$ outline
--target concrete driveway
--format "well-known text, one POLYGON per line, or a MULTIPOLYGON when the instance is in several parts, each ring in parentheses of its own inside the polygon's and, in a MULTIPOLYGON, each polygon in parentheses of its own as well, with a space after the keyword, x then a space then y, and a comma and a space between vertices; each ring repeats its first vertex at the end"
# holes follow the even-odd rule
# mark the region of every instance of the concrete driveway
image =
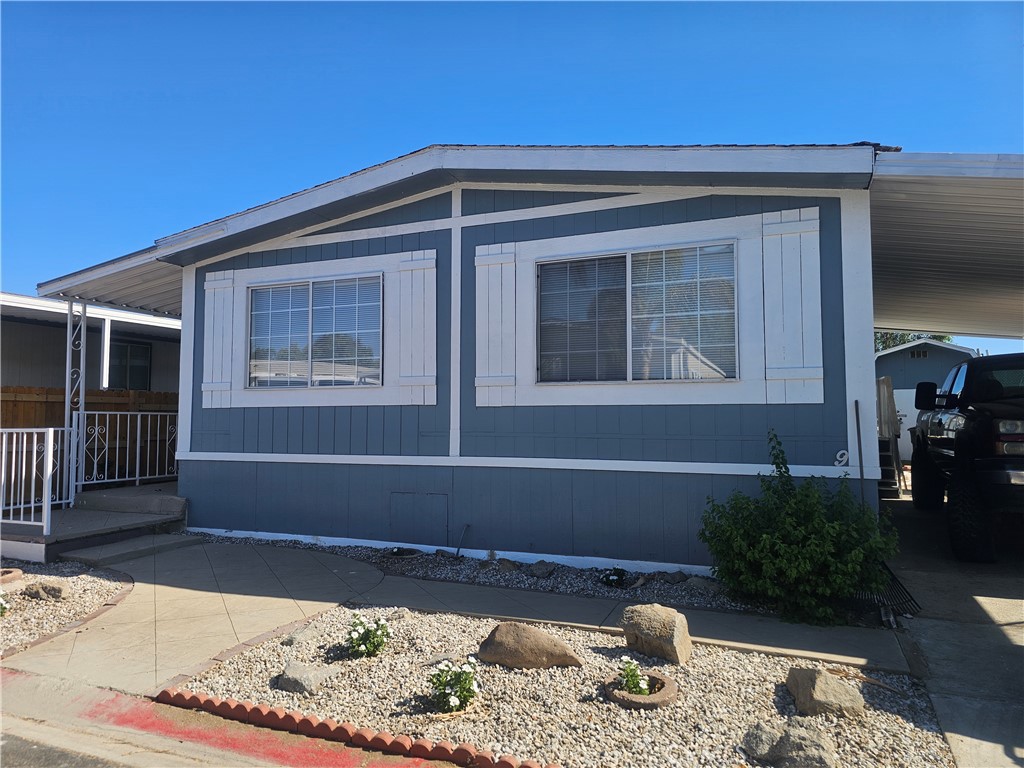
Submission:
POLYGON ((994 564, 959 563, 950 552, 943 512, 916 512, 909 501, 890 504, 901 539, 901 553, 890 565, 923 609, 913 619, 901 619, 911 660, 916 656, 934 706, 960 768, 1000 768, 1004 766, 1024 766, 1024 516, 1004 518, 1000 539, 1000 560, 994 564))

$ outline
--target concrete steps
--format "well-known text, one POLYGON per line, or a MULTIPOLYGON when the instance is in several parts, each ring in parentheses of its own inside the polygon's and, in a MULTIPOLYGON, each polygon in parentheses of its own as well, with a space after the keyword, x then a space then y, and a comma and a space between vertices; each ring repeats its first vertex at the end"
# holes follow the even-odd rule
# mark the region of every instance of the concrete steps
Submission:
POLYGON ((201 537, 169 534, 146 534, 132 538, 101 545, 66 551, 60 554, 58 559, 75 561, 94 566, 105 566, 127 561, 148 555, 196 545, 202 542, 201 537))
POLYGON ((176 483, 133 486, 100 490, 82 491, 75 496, 74 509, 102 510, 108 512, 128 512, 142 514, 167 515, 184 515, 187 508, 187 499, 175 495, 176 483))
POLYGON ((0 530, 4 556, 38 562, 50 562, 67 552, 89 549, 146 536, 150 537, 182 531, 186 525, 187 499, 176 495, 177 483, 165 483, 86 491, 78 494, 73 508, 53 510, 51 517, 51 533, 44 536, 40 526, 6 522, 0 530))

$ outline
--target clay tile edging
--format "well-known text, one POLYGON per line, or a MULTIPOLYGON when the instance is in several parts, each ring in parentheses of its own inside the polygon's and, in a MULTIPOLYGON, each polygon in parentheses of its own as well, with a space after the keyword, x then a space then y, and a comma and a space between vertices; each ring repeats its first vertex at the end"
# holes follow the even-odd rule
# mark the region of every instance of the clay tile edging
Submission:
MULTIPOLYGON (((479 751, 470 743, 461 743, 456 746, 445 740, 436 742, 403 734, 395 736, 386 731, 376 731, 370 728, 359 728, 349 721, 338 724, 330 719, 321 720, 316 716, 273 707, 265 703, 243 702, 195 693, 186 689, 171 686, 162 689, 150 698, 158 703, 188 709, 201 709, 213 715, 259 727, 296 733, 309 737, 347 743, 363 749, 430 760, 444 761, 471 768, 541 768, 541 764, 533 760, 521 761, 515 756, 506 754, 496 757, 490 751, 479 751)), ((552 763, 544 768, 561 768, 552 763)))

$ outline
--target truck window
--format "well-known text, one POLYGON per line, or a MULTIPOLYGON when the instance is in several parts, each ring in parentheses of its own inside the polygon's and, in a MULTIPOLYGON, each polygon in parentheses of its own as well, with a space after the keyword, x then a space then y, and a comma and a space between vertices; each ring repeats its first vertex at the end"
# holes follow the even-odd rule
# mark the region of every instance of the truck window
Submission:
POLYGON ((943 395, 948 394, 958 373, 962 370, 963 366, 962 365, 952 369, 947 376, 941 387, 939 387, 938 394, 943 395))

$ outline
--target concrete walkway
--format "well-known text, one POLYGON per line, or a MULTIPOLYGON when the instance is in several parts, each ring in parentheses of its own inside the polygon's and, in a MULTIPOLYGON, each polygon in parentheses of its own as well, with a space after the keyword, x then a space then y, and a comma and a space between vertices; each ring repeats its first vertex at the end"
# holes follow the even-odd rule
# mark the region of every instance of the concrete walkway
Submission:
MULTIPOLYGON (((613 630, 627 602, 388 576, 369 564, 315 550, 262 545, 203 542, 194 546, 160 552, 110 566, 128 574, 136 581, 133 591, 121 604, 84 626, 4 660, 4 667, 135 694, 152 694, 179 674, 186 674, 224 650, 269 631, 349 601, 487 616, 566 623, 613 630)), ((694 639, 739 648, 830 660, 902 672, 909 669, 893 632, 851 627, 806 627, 763 617, 695 610, 685 611, 694 639)))
POLYGON ((915 672, 923 677, 941 725, 960 768, 1012 768, 1024 766, 1024 567, 1024 525, 1020 519, 1007 516, 999 540, 999 562, 990 564, 959 563, 951 556, 943 513, 915 511, 908 502, 893 506, 903 550, 891 566, 923 609, 915 618, 902 620, 920 662, 915 672))

